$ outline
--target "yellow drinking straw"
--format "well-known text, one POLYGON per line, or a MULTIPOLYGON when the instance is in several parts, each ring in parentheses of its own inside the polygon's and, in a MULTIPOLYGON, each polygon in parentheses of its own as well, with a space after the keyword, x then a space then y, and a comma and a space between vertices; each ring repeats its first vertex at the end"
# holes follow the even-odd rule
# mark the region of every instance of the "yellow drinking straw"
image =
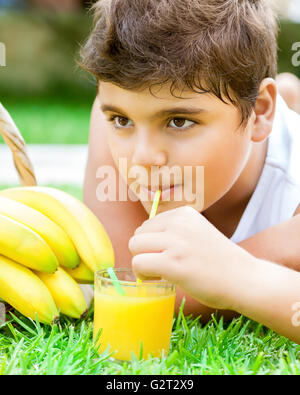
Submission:
MULTIPOLYGON (((149 218, 150 219, 152 219, 156 214, 158 206, 160 200, 161 190, 157 190, 155 193, 154 201, 153 202, 150 213, 149 218)), ((137 279, 137 284, 141 284, 142 282, 142 280, 138 278, 137 279)))
POLYGON ((149 219, 152 219, 156 214, 158 206, 160 200, 161 190, 157 190, 155 193, 155 195, 151 210, 149 217, 149 219))
MULTIPOLYGON (((126 293, 124 289, 122 288, 120 283, 112 267, 107 268, 107 272, 109 275, 112 282, 115 287, 118 294, 121 295, 125 295, 126 293)), ((152 219, 156 214, 160 198, 161 192, 161 190, 156 190, 154 200, 152 205, 151 210, 149 217, 149 219, 152 219)), ((137 279, 137 284, 141 284, 142 280, 138 278, 137 279)))

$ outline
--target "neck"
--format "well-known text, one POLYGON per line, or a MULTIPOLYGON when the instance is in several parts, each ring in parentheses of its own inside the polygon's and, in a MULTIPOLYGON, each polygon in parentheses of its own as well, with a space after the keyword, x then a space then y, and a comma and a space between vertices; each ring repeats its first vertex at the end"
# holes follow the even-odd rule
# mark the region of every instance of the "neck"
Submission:
POLYGON ((256 187, 263 170, 264 165, 267 152, 267 140, 260 144, 254 144, 248 161, 240 176, 230 190, 220 199, 202 213, 211 223, 225 235, 228 237, 232 236, 251 197, 256 187))

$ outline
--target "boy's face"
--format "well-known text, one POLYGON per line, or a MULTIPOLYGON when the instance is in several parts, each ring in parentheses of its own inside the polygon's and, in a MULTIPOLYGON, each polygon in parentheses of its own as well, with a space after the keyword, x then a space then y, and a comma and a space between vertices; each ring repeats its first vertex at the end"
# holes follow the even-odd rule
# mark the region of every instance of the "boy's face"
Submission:
POLYGON ((169 84, 159 88, 152 89, 154 96, 147 89, 141 92, 136 92, 125 90, 111 83, 101 82, 98 96, 102 110, 107 121, 108 141, 113 159, 127 185, 132 187, 135 180, 142 188, 136 188, 136 193, 147 212, 151 210, 153 195, 148 189, 159 187, 165 190, 157 212, 161 212, 181 206, 190 205, 199 211, 203 211, 216 202, 228 192, 244 169, 251 151, 251 120, 246 127, 240 128, 240 114, 237 108, 230 104, 225 104, 216 97, 209 94, 198 94, 192 91, 174 92, 178 98, 171 95, 169 84), (154 186, 151 182, 151 169, 160 169, 162 173, 168 173, 174 165, 181 170, 181 177, 177 171, 176 176, 171 175, 170 182, 161 178, 158 185, 154 186), (148 174, 148 179, 136 179, 128 177, 128 170, 133 166, 140 166, 148 174), (127 175, 124 169, 119 167, 119 161, 122 157, 127 159, 127 175), (198 166, 204 168, 204 192, 201 186, 202 173, 195 170, 198 166), (182 200, 178 201, 176 193, 180 190, 182 194, 182 200), (184 190, 192 191, 187 200, 184 190), (161 113, 172 108, 172 113, 161 113), (118 107, 118 110, 108 109, 108 107, 118 107), (192 109, 195 113, 186 113, 192 109), (184 169, 195 169, 192 171, 184 169), (193 193, 195 197, 191 200, 193 193))

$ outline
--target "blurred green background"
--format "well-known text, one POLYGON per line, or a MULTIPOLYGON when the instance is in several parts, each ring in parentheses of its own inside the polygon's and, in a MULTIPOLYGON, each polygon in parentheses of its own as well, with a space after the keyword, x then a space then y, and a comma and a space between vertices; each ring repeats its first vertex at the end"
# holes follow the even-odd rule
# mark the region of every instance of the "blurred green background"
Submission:
MULTIPOLYGON (((0 67, 0 81, 1 93, 0 100, 10 113, 20 130, 27 143, 85 144, 88 142, 89 117, 92 103, 96 93, 96 86, 93 78, 77 66, 75 59, 79 59, 79 48, 88 35, 91 28, 92 20, 85 7, 73 7, 66 5, 62 7, 63 0, 57 2, 57 8, 39 4, 28 6, 28 2, 20 2, 14 7, 8 7, 8 0, 3 8, 0 1, 0 41, 6 45, 6 67, 0 67)), ((0 143, 3 141, 0 135, 0 143)))
MULTIPOLYGON (((90 4, 75 0, 37 0, 33 1, 11 0, 0 0, 0 41, 6 45, 6 67, 0 67, 0 73, 1 101, 11 114, 18 126, 27 143, 47 143, 84 144, 88 142, 88 134, 90 110, 96 90, 95 80, 77 66, 75 60, 79 58, 78 53, 80 46, 91 31, 92 17, 87 10, 90 4)), ((279 49, 279 72, 288 71, 300 76, 300 67, 293 67, 291 60, 293 53, 292 44, 300 40, 300 24, 283 18, 280 22, 279 49)))

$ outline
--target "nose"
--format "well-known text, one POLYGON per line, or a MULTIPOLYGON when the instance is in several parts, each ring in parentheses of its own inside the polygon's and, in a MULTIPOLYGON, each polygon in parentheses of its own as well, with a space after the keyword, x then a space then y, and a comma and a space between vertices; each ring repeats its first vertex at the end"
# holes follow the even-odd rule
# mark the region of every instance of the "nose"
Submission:
POLYGON ((142 166, 161 166, 166 165, 167 161, 167 154, 162 145, 162 141, 160 141, 158 136, 154 136, 154 135, 147 131, 142 131, 137 133, 136 138, 134 145, 134 149, 132 159, 132 164, 142 166))

